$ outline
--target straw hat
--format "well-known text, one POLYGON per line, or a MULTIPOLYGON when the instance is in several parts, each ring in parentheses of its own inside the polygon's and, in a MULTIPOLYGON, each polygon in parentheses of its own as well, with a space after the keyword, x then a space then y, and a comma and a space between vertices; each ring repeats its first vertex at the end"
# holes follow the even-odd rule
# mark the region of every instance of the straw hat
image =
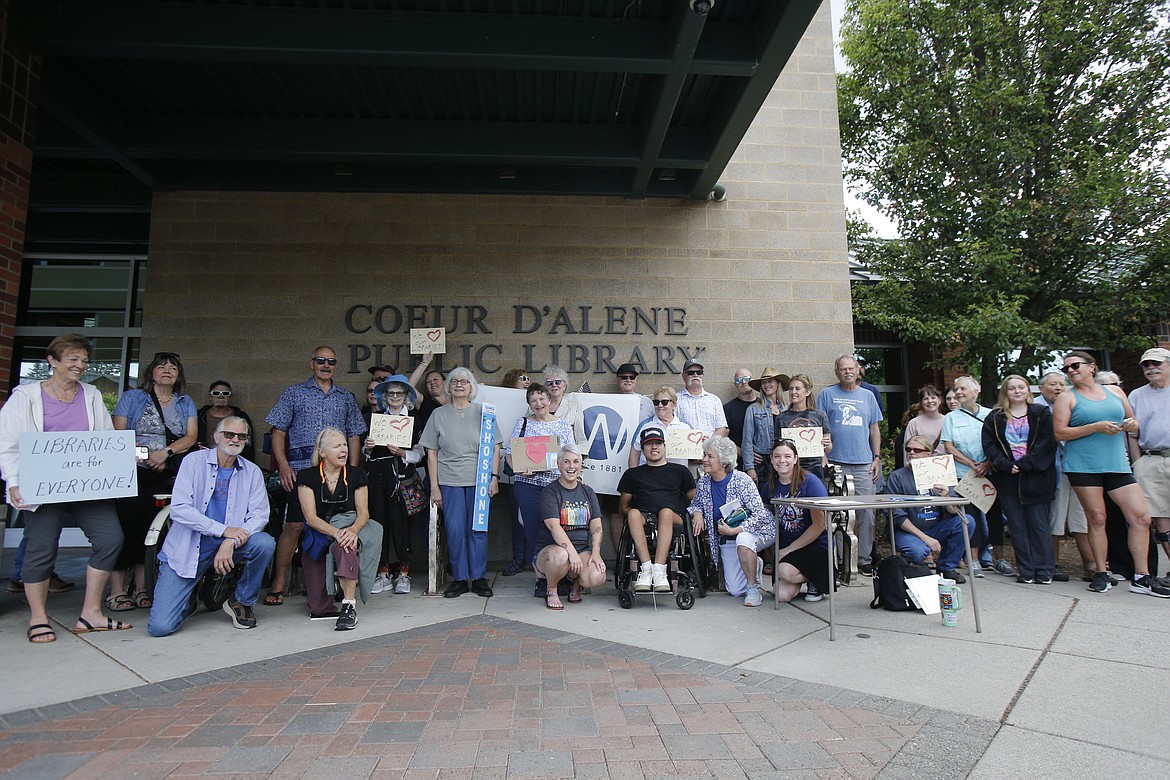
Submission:
POLYGON ((786 374, 781 373, 777 368, 769 366, 765 368, 760 376, 751 380, 748 384, 754 389, 758 391, 762 391, 762 382, 766 379, 774 379, 778 380, 783 391, 787 391, 790 383, 790 377, 786 374))

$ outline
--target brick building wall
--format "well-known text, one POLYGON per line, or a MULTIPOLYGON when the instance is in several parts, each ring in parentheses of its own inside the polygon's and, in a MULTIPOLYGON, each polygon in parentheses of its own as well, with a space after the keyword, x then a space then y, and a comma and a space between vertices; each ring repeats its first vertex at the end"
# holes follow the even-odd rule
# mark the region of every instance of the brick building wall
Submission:
POLYGON ((741 365, 807 372, 820 384, 832 379, 832 359, 853 343, 831 34, 827 5, 815 19, 723 176, 729 194, 725 203, 578 197, 199 192, 157 193, 154 199, 142 354, 165 348, 182 353, 189 379, 200 384, 227 377, 238 390, 235 401, 262 417, 284 386, 308 376, 307 358, 316 344, 334 344, 342 360, 341 381, 356 392, 364 388, 365 368, 379 358, 409 369, 407 326, 448 326, 446 366, 467 361, 482 381, 497 384, 511 366, 535 370, 555 361, 571 373, 573 385, 588 378, 594 390, 613 390, 612 366, 639 356, 646 370, 639 386, 644 392, 662 381, 677 387, 685 356, 698 353, 707 365, 706 386, 729 399, 733 369, 741 365))

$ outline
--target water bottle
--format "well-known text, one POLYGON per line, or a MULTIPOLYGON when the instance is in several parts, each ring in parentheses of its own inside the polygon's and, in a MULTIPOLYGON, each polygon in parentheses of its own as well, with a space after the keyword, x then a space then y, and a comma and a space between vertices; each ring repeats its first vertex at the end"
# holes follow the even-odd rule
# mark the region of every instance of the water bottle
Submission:
POLYGON ((958 611, 962 609, 963 604, 962 591, 952 579, 939 578, 939 591, 940 605, 943 625, 947 627, 956 627, 958 622, 958 611))

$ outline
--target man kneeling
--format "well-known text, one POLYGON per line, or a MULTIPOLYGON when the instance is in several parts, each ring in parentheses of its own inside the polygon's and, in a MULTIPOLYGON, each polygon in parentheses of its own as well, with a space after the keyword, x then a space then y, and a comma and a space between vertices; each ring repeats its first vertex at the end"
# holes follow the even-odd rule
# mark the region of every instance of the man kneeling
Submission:
POLYGON ((571 585, 568 598, 569 603, 580 603, 582 589, 601 585, 606 579, 606 567, 600 553, 602 533, 601 511, 595 490, 581 482, 582 464, 580 452, 576 445, 570 444, 560 448, 558 461, 559 479, 544 488, 540 496, 540 510, 545 522, 538 529, 537 544, 538 552, 533 562, 538 578, 547 579, 545 598, 547 607, 552 610, 564 609, 558 594, 558 583, 568 575, 571 585))
POLYGON ((666 568, 675 525, 681 525, 687 507, 695 495, 696 483, 689 469, 681 465, 667 462, 664 432, 660 427, 646 427, 640 433, 640 444, 646 463, 625 472, 619 482, 618 489, 620 494, 619 509, 625 518, 640 567, 634 586, 635 592, 671 592, 666 568), (658 534, 653 564, 651 563, 645 527, 648 522, 657 524, 658 534))
MULTIPOLYGON (((967 521, 969 534, 974 532, 974 521, 961 512, 957 505, 893 509, 897 552, 910 561, 918 564, 933 554, 939 575, 961 584, 967 580, 958 570, 966 552, 962 523, 967 521)), ((886 486, 886 493, 908 495, 931 493, 938 496, 948 495, 947 488, 938 485, 929 491, 920 491, 916 487, 910 461, 931 457, 933 452, 931 443, 924 438, 915 436, 905 443, 907 465, 891 473, 886 486)))
POLYGON ((217 448, 194 452, 182 460, 172 493, 171 524, 159 557, 159 573, 147 629, 150 636, 161 637, 176 632, 190 613, 193 591, 210 565, 219 574, 226 574, 242 563, 243 569, 234 594, 223 606, 236 628, 249 629, 257 625, 253 610, 264 573, 272 557, 275 545, 273 538, 262 530, 269 519, 269 502, 261 469, 239 455, 249 438, 248 424, 240 417, 230 416, 221 420, 214 435, 217 448))

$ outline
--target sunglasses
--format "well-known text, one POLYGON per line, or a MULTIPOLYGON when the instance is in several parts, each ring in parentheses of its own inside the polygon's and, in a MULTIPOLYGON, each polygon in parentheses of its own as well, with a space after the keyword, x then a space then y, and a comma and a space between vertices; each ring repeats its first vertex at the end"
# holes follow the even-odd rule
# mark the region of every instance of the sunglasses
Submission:
POLYGON ((545 385, 550 387, 563 385, 565 384, 564 380, 558 379, 551 379, 545 381, 545 385))
POLYGON ((406 391, 395 391, 391 390, 385 392, 384 396, 391 397, 400 398, 406 395, 406 391))
POLYGON ((335 366, 338 362, 336 358, 314 357, 313 360, 317 365, 324 365, 335 366))
POLYGON ((1067 374, 1073 371, 1078 370, 1083 366, 1087 365, 1087 363, 1083 361, 1076 361, 1063 366, 1062 371, 1067 374))
POLYGON ((704 374, 704 370, 689 370, 684 373, 688 376, 701 376, 704 374))
POLYGON ((517 377, 517 380, 523 382, 529 382, 530 378, 526 375, 521 375, 517 377))
POLYGON ((1140 363, 1140 367, 1144 369, 1161 366, 1164 361, 1145 360, 1140 363))
POLYGON ((633 375, 618 375, 618 379, 622 381, 634 381, 637 377, 633 375))
POLYGON ((172 362, 177 363, 180 358, 180 354, 173 352, 155 352, 153 359, 154 362, 172 362))
POLYGON ((233 440, 246 441, 249 437, 248 433, 225 430, 221 430, 220 433, 226 440, 233 440))
POLYGON ((931 450, 921 448, 909 447, 909 446, 904 449, 908 453, 916 454, 923 453, 927 453, 931 450))
POLYGON ((798 447, 795 441, 789 438, 780 438, 775 440, 774 439, 773 448, 780 445, 785 445, 790 447, 795 450, 798 447))
POLYGON ((736 378, 733 382, 737 385, 741 385, 746 384, 753 380, 750 375, 744 377, 736 378))
POLYGON ((651 403, 655 406, 667 406, 673 402, 669 399, 652 399, 651 403))
POLYGON ((219 397, 226 398, 232 396, 232 391, 228 390, 213 390, 208 393, 212 397, 219 397))

